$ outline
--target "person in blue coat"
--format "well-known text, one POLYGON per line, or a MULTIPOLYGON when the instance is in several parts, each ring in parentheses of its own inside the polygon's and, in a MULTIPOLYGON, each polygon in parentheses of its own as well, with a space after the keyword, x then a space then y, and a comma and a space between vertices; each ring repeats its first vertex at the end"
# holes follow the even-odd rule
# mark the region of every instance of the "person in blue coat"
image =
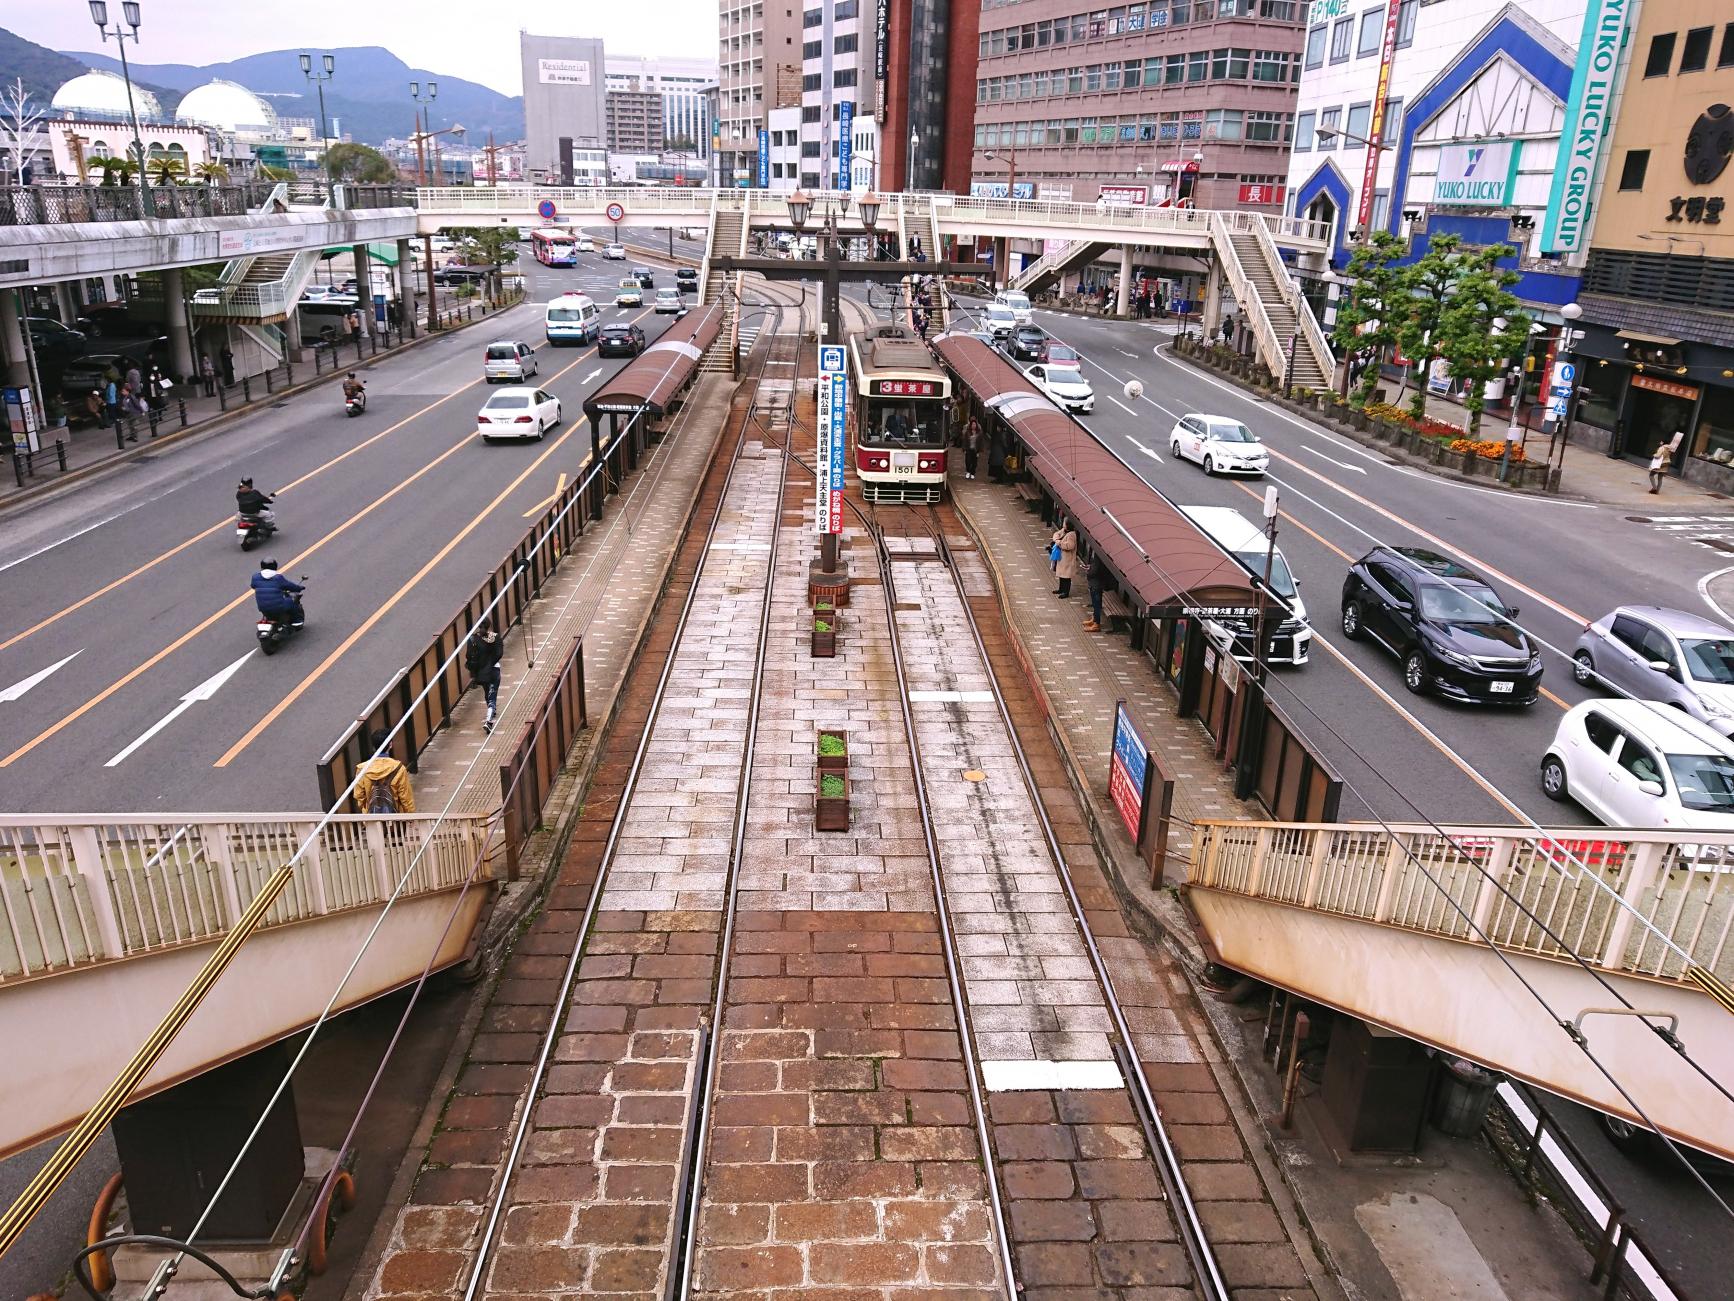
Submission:
POLYGON ((305 589, 278 572, 276 560, 268 558, 261 561, 260 570, 252 576, 251 585, 259 612, 267 618, 275 620, 289 619, 296 628, 304 625, 304 613, 299 597, 305 589))

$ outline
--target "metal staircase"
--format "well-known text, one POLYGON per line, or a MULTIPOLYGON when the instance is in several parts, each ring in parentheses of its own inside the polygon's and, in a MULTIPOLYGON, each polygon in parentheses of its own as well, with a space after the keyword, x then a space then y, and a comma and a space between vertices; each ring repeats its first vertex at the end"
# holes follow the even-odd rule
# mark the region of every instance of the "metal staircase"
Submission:
POLYGON ((1235 230, 1219 219, 1213 225, 1213 243, 1228 272, 1231 290, 1252 325, 1258 357, 1274 377, 1281 379, 1286 370, 1293 386, 1317 389, 1328 387, 1335 362, 1315 318, 1283 263, 1268 230, 1260 222, 1251 230, 1235 230), (1292 365, 1287 359, 1292 340, 1292 365))
POLYGON ((1072 242, 1044 256, 1024 269, 1011 282, 1011 287, 1033 295, 1075 267, 1093 262, 1111 247, 1111 243, 1083 240, 1072 242))
POLYGON ((751 191, 740 191, 740 208, 725 206, 720 193, 713 207, 710 239, 701 273, 704 305, 720 304, 723 311, 722 328, 701 362, 700 371, 732 373, 739 345, 739 308, 742 273, 712 275, 709 268, 712 255, 720 248, 725 256, 746 256, 751 235, 750 220, 751 191))

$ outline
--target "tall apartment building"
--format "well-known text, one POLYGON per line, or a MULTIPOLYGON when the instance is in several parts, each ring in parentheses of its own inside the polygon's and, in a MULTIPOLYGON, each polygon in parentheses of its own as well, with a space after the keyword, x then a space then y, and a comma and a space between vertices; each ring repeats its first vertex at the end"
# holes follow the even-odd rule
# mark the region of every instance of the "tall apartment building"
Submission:
POLYGON ((606 93, 607 145, 610 152, 632 154, 658 154, 664 147, 662 99, 656 92, 634 89, 610 89, 606 93))
POLYGON ((717 156, 716 176, 720 186, 758 185, 760 132, 768 130, 768 114, 771 109, 801 105, 801 0, 723 0, 720 8, 716 124, 713 139, 717 156))
POLYGON ((660 99, 661 138, 666 148, 679 150, 699 158, 709 158, 712 135, 712 117, 708 89, 717 85, 718 65, 712 60, 609 55, 606 62, 607 90, 655 93, 660 99))
POLYGON ((1001 194, 1012 183, 1021 195, 1136 204, 1193 200, 1200 207, 1279 209, 1293 125, 1304 30, 1299 0, 1154 0, 1099 9, 1069 0, 983 0, 972 93, 975 112, 971 182, 978 192, 1001 194))
POLYGON ((520 35, 526 126, 526 164, 533 178, 560 181, 572 170, 575 149, 604 147, 607 128, 603 42, 598 39, 535 36, 526 32, 520 35))

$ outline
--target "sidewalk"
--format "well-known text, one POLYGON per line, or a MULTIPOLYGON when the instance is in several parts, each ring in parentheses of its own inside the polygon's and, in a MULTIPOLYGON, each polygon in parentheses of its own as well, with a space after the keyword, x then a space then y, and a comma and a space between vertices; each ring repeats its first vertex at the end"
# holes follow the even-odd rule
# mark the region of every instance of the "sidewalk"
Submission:
MULTIPOLYGON (((1230 778, 1213 759, 1208 740, 1195 720, 1175 718, 1174 697, 1150 660, 1123 636, 1086 633, 1088 599, 1081 591, 1065 602, 1054 596, 1046 554, 1048 530, 1009 487, 953 479, 954 500, 977 539, 1033 683, 1084 793, 1082 805, 1118 891, 1181 959, 1169 968, 1173 980, 1184 970, 1215 1033, 1205 1055, 1225 1094, 1245 1112, 1275 1159, 1263 1169, 1287 1183, 1320 1250, 1351 1296, 1380 1301, 1435 1295, 1526 1298, 1588 1298, 1588 1259, 1550 1209, 1531 1207, 1477 1139, 1449 1139, 1429 1129, 1419 1156, 1397 1159, 1350 1157, 1340 1164, 1311 1121, 1306 1102, 1293 1131, 1275 1128, 1281 1082, 1259 1057, 1263 1001, 1242 1008, 1221 1002, 1194 982, 1203 960, 1185 915, 1170 892, 1150 890, 1146 873, 1105 794, 1115 705, 1123 698, 1146 740, 1177 775, 1174 808, 1177 823, 1203 817, 1264 817, 1262 809, 1233 797, 1230 778)), ((1190 856, 1191 830, 1176 824, 1170 840, 1172 858, 1190 856)), ((1170 881, 1185 872, 1182 860, 1169 867, 1170 881)))

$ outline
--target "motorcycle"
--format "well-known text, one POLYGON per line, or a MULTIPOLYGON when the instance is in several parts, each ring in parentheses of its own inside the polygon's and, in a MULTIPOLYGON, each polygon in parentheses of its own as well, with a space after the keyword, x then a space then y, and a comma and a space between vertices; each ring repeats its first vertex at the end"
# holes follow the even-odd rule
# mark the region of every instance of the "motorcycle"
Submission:
POLYGON ((235 527, 241 550, 245 552, 265 541, 276 533, 277 527, 274 522, 259 515, 242 513, 237 516, 235 527))
MULTIPOLYGON (((304 614, 299 622, 293 614, 285 614, 268 616, 261 613, 256 615, 256 636, 261 652, 267 656, 273 655, 286 641, 302 628, 304 621, 304 614)), ((305 586, 307 576, 301 575, 299 581, 305 586)))
POLYGON ((366 407, 366 390, 358 390, 355 394, 346 397, 345 402, 346 415, 351 418, 364 412, 366 407))

